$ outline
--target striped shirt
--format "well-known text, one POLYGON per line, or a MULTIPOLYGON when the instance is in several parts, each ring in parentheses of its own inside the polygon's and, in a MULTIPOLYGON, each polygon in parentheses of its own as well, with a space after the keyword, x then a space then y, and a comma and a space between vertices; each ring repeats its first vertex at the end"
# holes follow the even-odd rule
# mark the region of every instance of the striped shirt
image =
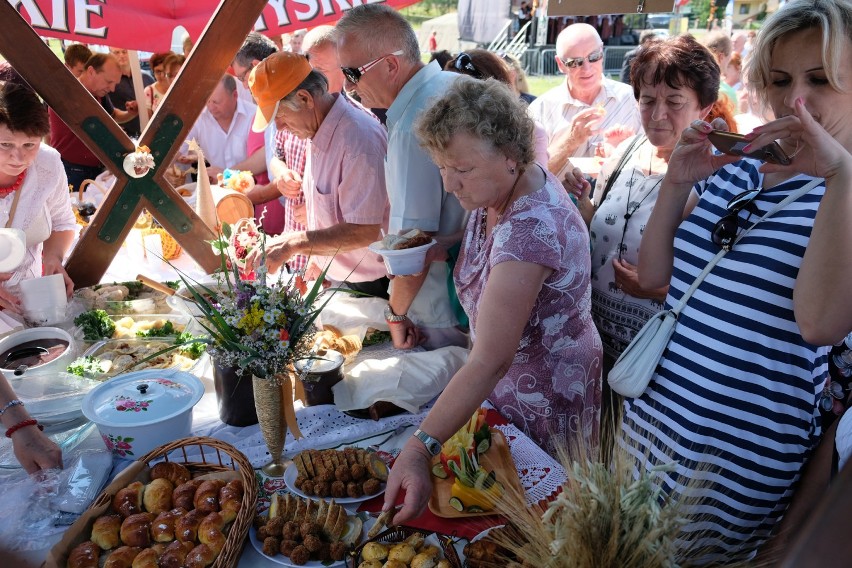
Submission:
MULTIPOLYGON (((602 134, 607 129, 618 125, 633 129, 636 134, 643 133, 638 106, 631 86, 603 77, 600 91, 595 99, 590 105, 572 97, 565 83, 553 88, 536 98, 529 106, 529 112, 533 119, 543 126, 547 134, 549 146, 556 137, 571 127, 572 120, 580 111, 601 105, 607 113, 597 131, 578 147, 572 156, 583 157, 593 157, 598 143, 604 142, 602 134)), ((567 163, 561 172, 553 172, 560 179, 567 169, 567 163)))
MULTIPOLYGON (((626 400, 623 430, 638 467, 676 460, 679 464, 677 474, 664 474, 665 488, 677 494, 696 478, 700 500, 686 528, 683 545, 700 551, 705 561, 730 561, 749 557, 768 536, 787 507, 794 484, 809 453, 817 443, 821 428, 817 401, 827 374, 827 348, 806 344, 795 321, 792 298, 795 281, 824 189, 823 183, 756 226, 714 268, 687 303, 649 387, 640 398, 626 400)), ((761 162, 746 160, 725 167, 695 188, 703 194, 692 214, 680 225, 675 238, 675 259, 667 306, 674 306, 718 250, 710 235, 730 199, 746 189, 762 186, 763 176, 756 170, 761 162)), ((740 212, 740 232, 811 178, 800 174, 757 195, 748 225, 749 211, 740 212)))
MULTIPOLYGON (((301 178, 304 174, 309 140, 300 139, 286 129, 281 129, 276 134, 275 140, 276 144, 276 155, 287 164, 290 169, 298 173, 301 178)), ((306 226, 295 221, 293 212, 296 207, 305 203, 303 194, 298 198, 283 197, 285 214, 285 219, 282 233, 287 233, 306 230, 306 226)), ((299 254, 292 257, 287 263, 292 271, 300 271, 306 266, 307 256, 299 254)))

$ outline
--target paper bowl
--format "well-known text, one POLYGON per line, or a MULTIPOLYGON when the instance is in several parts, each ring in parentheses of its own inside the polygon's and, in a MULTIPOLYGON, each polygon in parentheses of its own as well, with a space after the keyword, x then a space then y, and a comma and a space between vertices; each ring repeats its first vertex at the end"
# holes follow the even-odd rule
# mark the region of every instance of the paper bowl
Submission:
POLYGON ((424 271, 424 265, 427 251, 437 242, 433 239, 430 243, 417 247, 399 250, 384 249, 381 242, 375 242, 368 246, 369 250, 382 257, 388 274, 399 276, 403 276, 417 274, 424 271))

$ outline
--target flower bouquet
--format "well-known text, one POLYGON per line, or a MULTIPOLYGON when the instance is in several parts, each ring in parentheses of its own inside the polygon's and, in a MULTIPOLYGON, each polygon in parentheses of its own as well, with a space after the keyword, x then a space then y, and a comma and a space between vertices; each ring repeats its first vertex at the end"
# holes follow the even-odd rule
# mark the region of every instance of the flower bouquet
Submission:
POLYGON ((221 179, 219 183, 221 186, 241 193, 246 193, 252 189, 255 185, 254 177, 250 171, 244 171, 228 169, 225 169, 221 175, 221 179))
POLYGON ((316 331, 315 321, 328 300, 320 304, 324 273, 309 290, 300 291, 301 276, 280 271, 277 277, 269 276, 265 264, 265 235, 254 219, 242 219, 232 227, 222 224, 219 238, 211 242, 214 251, 221 256, 222 269, 216 276, 218 281, 215 286, 207 286, 182 277, 188 295, 203 315, 200 323, 210 336, 200 341, 208 343, 208 351, 218 366, 235 368, 238 376, 251 376, 257 414, 275 465, 283 471, 280 456, 286 431, 280 422, 282 414, 295 438, 301 437, 294 415, 291 373, 296 360, 310 357, 316 331), (256 247, 261 249, 261 263, 254 271, 248 270, 245 259, 256 247), (279 421, 267 434, 262 414, 279 421))

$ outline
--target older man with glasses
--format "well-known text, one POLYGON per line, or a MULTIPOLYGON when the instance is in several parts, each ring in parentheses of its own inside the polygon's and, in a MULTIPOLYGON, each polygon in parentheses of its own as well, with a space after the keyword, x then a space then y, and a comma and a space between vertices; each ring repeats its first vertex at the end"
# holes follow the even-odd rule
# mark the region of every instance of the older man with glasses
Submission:
MULTIPOLYGON (((420 60, 420 46, 412 26, 396 11, 382 4, 366 4, 349 9, 336 26, 338 59, 346 80, 345 89, 356 93, 366 107, 387 109, 388 148, 385 169, 390 207, 389 232, 395 234, 412 229, 419 229, 436 236, 440 243, 450 249, 459 242, 467 217, 457 198, 445 192, 439 169, 422 148, 414 133, 414 123, 433 98, 442 96, 459 77, 456 73, 443 72, 437 62, 425 64, 420 60)), ((428 348, 467 344, 467 334, 458 326, 463 313, 455 298, 451 264, 442 259, 428 259, 423 271, 419 275, 394 278, 385 317, 389 323, 394 345, 398 348, 411 348, 421 344, 428 348)))
POLYGON ((548 135, 549 169, 560 178, 570 169, 570 157, 590 157, 595 155, 597 147, 604 142, 616 143, 635 133, 641 132, 641 123, 637 104, 631 86, 603 77, 603 43, 595 28, 585 23, 577 23, 567 27, 557 36, 556 49, 556 60, 558 68, 566 77, 565 83, 546 92, 530 104, 529 110, 533 118, 545 127, 548 135), (614 137, 607 139, 608 134, 614 137))

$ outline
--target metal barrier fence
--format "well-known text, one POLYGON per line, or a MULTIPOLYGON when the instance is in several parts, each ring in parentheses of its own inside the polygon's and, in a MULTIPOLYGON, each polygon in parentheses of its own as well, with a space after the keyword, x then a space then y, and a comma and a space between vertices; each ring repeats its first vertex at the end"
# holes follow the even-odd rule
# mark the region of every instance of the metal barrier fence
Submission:
MULTIPOLYGON (((560 74, 555 58, 556 54, 556 50, 551 48, 540 50, 528 50, 523 54, 522 61, 527 72, 534 75, 556 75, 560 74)), ((605 46, 604 50, 603 71, 606 76, 618 76, 620 72, 625 54, 636 46, 605 46)))

